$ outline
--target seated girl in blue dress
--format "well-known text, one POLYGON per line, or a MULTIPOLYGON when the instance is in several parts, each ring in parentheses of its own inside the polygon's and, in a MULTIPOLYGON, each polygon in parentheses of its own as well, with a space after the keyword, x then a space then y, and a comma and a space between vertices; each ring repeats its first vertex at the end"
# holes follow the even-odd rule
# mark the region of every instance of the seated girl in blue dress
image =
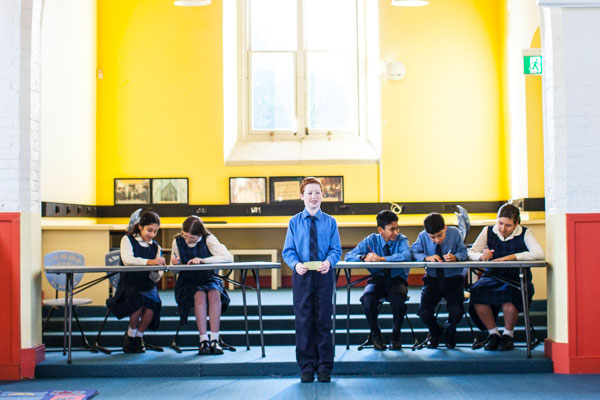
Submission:
MULTIPOLYGON (((220 315, 222 311, 229 305, 229 298, 224 289, 222 280, 217 276, 213 270, 203 270, 201 271, 188 271, 180 272, 175 286, 175 294, 182 322, 186 322, 190 311, 193 305, 200 338, 199 349, 199 355, 218 355, 224 353, 219 343, 220 315), (207 302, 210 321, 210 342, 207 332, 207 302)), ((182 227, 182 232, 174 238, 172 246, 171 265, 182 264, 188 265, 233 262, 233 256, 224 245, 219 242, 216 237, 207 230, 198 216, 192 215, 185 220, 182 227)))
MULTIPOLYGON (((482 276, 471 288, 470 309, 470 315, 481 329, 488 330, 489 335, 486 341, 485 350, 510 350, 514 348, 513 334, 519 313, 523 311, 523 305, 520 290, 513 287, 496 279, 492 275, 515 282, 519 282, 519 268, 502 268, 494 269, 488 268, 482 276), (503 313, 505 326, 501 337, 496 325, 496 319, 501 309, 503 313)), ((469 260, 484 261, 513 261, 544 260, 544 252, 534 236, 533 231, 520 225, 520 216, 519 209, 511 204, 504 204, 498 211, 496 225, 484 227, 468 254, 469 260)), ((534 292, 529 268, 526 269, 530 302, 534 292)))

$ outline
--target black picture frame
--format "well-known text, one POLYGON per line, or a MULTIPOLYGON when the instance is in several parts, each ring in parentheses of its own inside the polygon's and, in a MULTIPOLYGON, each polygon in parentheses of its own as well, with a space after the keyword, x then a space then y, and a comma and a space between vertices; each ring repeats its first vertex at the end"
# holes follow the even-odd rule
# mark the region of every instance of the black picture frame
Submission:
POLYGON ((188 178, 180 177, 168 177, 164 178, 152 178, 152 204, 188 204, 189 200, 189 182, 188 178))
POLYGON ((337 202, 341 203, 344 202, 344 193, 343 176, 316 176, 321 182, 323 190, 323 202, 337 202))
POLYGON ((114 178, 114 205, 125 204, 151 204, 151 178, 114 178))
POLYGON ((305 178, 302 176, 277 176, 275 177, 269 177, 269 195, 270 203, 293 202, 301 202, 300 193, 300 187, 301 181, 305 178))
POLYGON ((229 194, 230 204, 267 204, 267 177, 229 177, 229 194))

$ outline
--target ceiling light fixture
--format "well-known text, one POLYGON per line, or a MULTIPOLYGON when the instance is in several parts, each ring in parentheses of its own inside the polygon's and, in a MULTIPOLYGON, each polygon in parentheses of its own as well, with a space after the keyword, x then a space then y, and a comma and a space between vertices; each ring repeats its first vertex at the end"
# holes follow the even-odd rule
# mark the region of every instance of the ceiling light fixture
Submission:
POLYGON ((211 0, 178 0, 174 1, 174 6, 189 7, 206 6, 211 4, 211 0))
POLYGON ((429 0, 392 0, 390 4, 394 6, 405 7, 413 7, 424 6, 429 4, 429 0))

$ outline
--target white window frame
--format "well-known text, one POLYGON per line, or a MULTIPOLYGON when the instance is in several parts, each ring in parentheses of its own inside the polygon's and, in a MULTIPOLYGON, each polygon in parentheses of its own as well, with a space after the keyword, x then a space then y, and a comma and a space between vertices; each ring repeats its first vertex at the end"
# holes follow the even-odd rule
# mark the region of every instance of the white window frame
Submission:
MULTIPOLYGON (((247 0, 225 0, 223 4, 223 77, 224 99, 224 153, 226 165, 290 164, 311 163, 378 163, 381 155, 380 110, 379 41, 377 2, 368 0, 358 0, 358 64, 358 133, 349 135, 341 133, 331 135, 327 132, 312 132, 308 135, 300 131, 295 135, 283 132, 249 134, 249 84, 248 61, 249 53, 244 45, 247 14, 245 9, 247 0)), ((303 113, 304 104, 296 104, 298 114, 303 113)), ((301 60, 295 64, 301 67, 305 61, 301 60)), ((297 77, 305 73, 301 70, 297 77)))

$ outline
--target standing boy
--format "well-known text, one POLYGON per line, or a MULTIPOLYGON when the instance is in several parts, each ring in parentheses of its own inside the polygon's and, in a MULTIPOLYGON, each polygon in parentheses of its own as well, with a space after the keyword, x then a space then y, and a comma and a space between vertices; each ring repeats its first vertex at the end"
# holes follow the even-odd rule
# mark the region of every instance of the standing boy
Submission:
POLYGON ((296 335, 296 355, 298 364, 301 370, 301 382, 312 382, 316 371, 319 382, 329 382, 333 365, 332 318, 333 309, 332 298, 335 281, 334 267, 341 258, 341 247, 337 224, 334 218, 322 212, 320 208, 323 197, 321 182, 313 177, 306 177, 301 184, 300 192, 306 208, 290 219, 282 254, 283 259, 293 271, 292 280, 296 335))
MULTIPOLYGON (((393 327, 390 350, 401 350, 401 326, 406 312, 407 286, 407 279, 410 268, 367 268, 372 276, 368 281, 360 300, 370 328, 370 337, 376 350, 385 350, 387 347, 383 339, 378 322, 379 303, 383 298, 391 303, 393 318, 393 327)), ((378 233, 374 233, 366 237, 351 251, 346 254, 345 260, 353 262, 359 261, 372 262, 392 262, 411 261, 411 252, 407 238, 399 233, 398 218, 396 214, 388 210, 382 210, 376 216, 378 233)))
MULTIPOLYGON (((429 335, 428 348, 437 348, 441 334, 445 331, 445 341, 448 349, 454 349, 456 345, 456 326, 464 314, 463 301, 463 292, 464 278, 462 274, 464 268, 428 268, 423 279, 424 284, 421 294, 421 302, 419 310, 420 319, 429 327, 429 335), (445 323, 443 328, 438 324, 434 314, 434 309, 442 298, 447 300, 448 319, 445 323)), ((442 216, 437 213, 431 213, 425 218, 424 223, 425 230, 421 232, 412 247, 413 256, 416 261, 441 262, 450 262, 463 261, 467 259, 467 249, 461 238, 459 230, 454 227, 447 227, 442 216)))

